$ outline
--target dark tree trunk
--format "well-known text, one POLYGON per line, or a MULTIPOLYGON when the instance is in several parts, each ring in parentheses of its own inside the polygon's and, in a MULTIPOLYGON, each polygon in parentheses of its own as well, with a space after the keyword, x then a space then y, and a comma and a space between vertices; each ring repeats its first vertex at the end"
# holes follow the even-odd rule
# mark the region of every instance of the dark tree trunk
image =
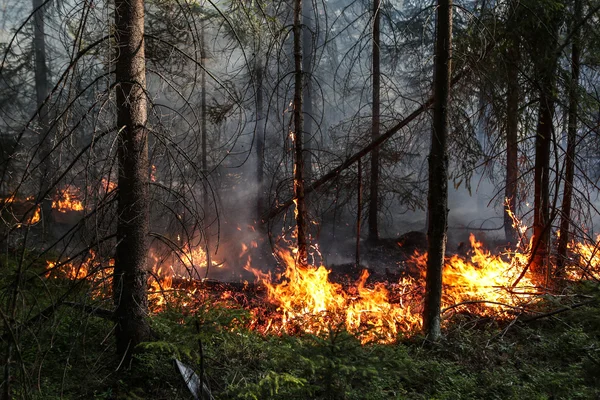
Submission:
POLYGON ((360 243, 361 233, 362 211, 362 164, 360 159, 357 164, 357 216, 356 225, 355 264, 358 269, 360 266, 360 243))
POLYGON ((533 45, 537 46, 533 50, 535 79, 539 86, 539 106, 538 123, 536 128, 534 178, 534 215, 532 245, 533 252, 531 266, 531 270, 535 280, 541 284, 546 284, 549 277, 547 260, 549 249, 550 227, 550 208, 549 189, 550 167, 550 151, 553 138, 553 122, 555 99, 554 94, 556 66, 558 60, 556 54, 558 28, 560 19, 556 16, 550 16, 548 21, 539 32, 534 32, 533 35, 539 35, 538 39, 544 37, 543 41, 538 42, 534 40, 533 45))
POLYGON ((297 243, 298 247, 297 260, 297 264, 306 266, 308 258, 308 232, 307 213, 304 190, 305 183, 304 172, 304 148, 303 143, 304 139, 303 124, 303 73, 302 69, 303 65, 302 28, 302 0, 295 0, 294 9, 294 14, 293 37, 295 75, 294 110, 293 114, 294 122, 294 199, 296 207, 295 215, 297 230, 297 243))
MULTIPOLYGON (((372 46, 372 72, 373 76, 372 99, 372 121, 371 130, 372 140, 378 139, 380 132, 380 0, 373 0, 373 23, 372 46)), ((379 189, 379 170, 380 166, 379 155, 379 148, 377 145, 371 153, 371 167, 369 197, 368 232, 368 240, 375 243, 379 238, 378 219, 379 189)))
POLYGON ((448 215, 447 204, 448 192, 447 188, 448 174, 447 138, 448 134, 448 115, 450 88, 452 32, 452 0, 438 0, 437 5, 436 36, 434 70, 434 105, 432 138, 429 159, 428 225, 428 256, 426 278, 426 290, 423 317, 423 326, 424 332, 430 340, 438 340, 441 335, 441 318, 442 276, 447 236, 447 223, 448 215))
POLYGON ((314 145, 313 128, 314 111, 313 110, 313 85, 312 78, 314 50, 313 42, 314 20, 314 11, 312 6, 312 2, 306 1, 303 4, 302 16, 303 26, 302 30, 303 34, 302 46, 303 56, 302 63, 304 79, 303 80, 303 111, 304 117, 303 121, 304 159, 304 179, 309 182, 312 178, 312 153, 314 145))
POLYGON ((114 287, 117 350, 119 356, 129 363, 134 347, 149 337, 149 326, 147 322, 147 270, 149 218, 149 202, 148 179, 149 175, 147 131, 147 109, 144 44, 144 0, 115 0, 115 38, 117 46, 116 75, 116 95, 117 109, 119 174, 118 179, 118 212, 117 243, 114 273, 114 287))
POLYGON ((549 212, 549 170, 550 151, 552 139, 552 129, 554 101, 546 83, 546 89, 543 89, 541 94, 535 145, 536 152, 535 156, 534 179, 534 211, 533 238, 532 242, 534 251, 533 260, 531 265, 532 271, 536 278, 540 283, 545 281, 547 276, 546 265, 546 258, 548 254, 550 213, 549 212))
POLYGON ((567 151, 565 159, 565 178, 562 204, 560 228, 560 235, 557 248, 557 270, 555 271, 557 276, 562 276, 564 271, 564 267, 567 256, 567 246, 570 239, 570 233, 573 189, 575 164, 577 133, 578 95, 577 93, 580 75, 580 45, 581 37, 579 24, 582 18, 582 6, 580 0, 575 0, 573 28, 575 30, 573 38, 571 60, 571 79, 569 85, 569 104, 567 138, 567 151))
POLYGON ((264 142, 265 128, 264 109, 263 76, 264 72, 263 67, 262 60, 258 59, 255 68, 256 90, 256 116, 257 120, 256 129, 256 158, 257 192, 257 215, 259 219, 262 216, 266 209, 266 200, 264 184, 264 152, 265 146, 264 142))
POLYGON ((506 168, 505 195, 506 203, 504 213, 504 227, 506 240, 513 246, 517 245, 519 237, 517 232, 513 225, 513 219, 511 215, 516 216, 516 202, 518 177, 519 173, 518 166, 518 128, 519 88, 518 75, 519 45, 518 37, 514 37, 509 46, 507 57, 508 61, 507 88, 507 104, 506 137, 507 152, 506 159, 506 168))

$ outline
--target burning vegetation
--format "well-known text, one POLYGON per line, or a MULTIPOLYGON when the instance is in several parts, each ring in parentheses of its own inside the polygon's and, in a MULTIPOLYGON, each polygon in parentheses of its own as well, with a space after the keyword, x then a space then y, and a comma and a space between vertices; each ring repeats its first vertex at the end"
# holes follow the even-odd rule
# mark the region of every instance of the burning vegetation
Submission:
MULTIPOLYGON (((255 282, 227 283, 205 278, 208 261, 206 250, 201 246, 182 245, 176 252, 160 252, 152 250, 149 257, 151 271, 148 275, 148 294, 151 313, 160 313, 173 307, 182 309, 185 313, 194 314, 208 299, 228 307, 244 307, 254 316, 250 323, 251 328, 265 334, 298 334, 303 333, 327 336, 342 329, 354 335, 363 343, 392 343, 402 336, 409 336, 420 331, 427 254, 417 250, 409 256, 398 275, 370 279, 369 273, 365 268, 356 282, 332 281, 329 268, 321 264, 297 265, 294 249, 279 249, 273 253, 279 264, 275 271, 266 272, 254 265, 249 250, 259 246, 254 242, 249 246, 243 245, 239 257, 246 259, 245 269, 255 276, 255 282)), ((455 313, 464 313, 503 320, 533 310, 543 291, 534 281, 527 268, 531 255, 529 249, 492 254, 471 233, 469 250, 463 254, 454 254, 446 257, 443 274, 443 312, 446 316, 455 313)), ((92 250, 79 261, 47 262, 47 277, 87 281, 93 289, 91 293, 95 299, 111 299, 113 260, 101 261, 92 250)), ((567 269, 567 278, 573 280, 590 278, 597 279, 600 268, 599 243, 572 242, 570 246, 572 256, 567 269)), ((228 268, 226 264, 211 256, 211 268, 228 268)))

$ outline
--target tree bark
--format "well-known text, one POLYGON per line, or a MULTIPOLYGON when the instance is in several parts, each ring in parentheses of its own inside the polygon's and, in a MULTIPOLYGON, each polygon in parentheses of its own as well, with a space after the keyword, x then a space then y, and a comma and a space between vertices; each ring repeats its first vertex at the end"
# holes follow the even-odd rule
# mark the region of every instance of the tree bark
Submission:
POLYGON ((256 135, 256 168, 257 190, 257 219, 260 219, 266 209, 266 200, 264 182, 264 154, 265 146, 264 139, 265 131, 264 106, 263 79, 264 71, 262 61, 259 57, 255 66, 256 92, 256 110, 257 114, 256 135))
POLYGON ((580 55, 581 37, 579 24, 582 18, 582 5, 580 0, 575 0, 573 28, 575 30, 573 38, 571 60, 571 79, 569 83, 569 103, 567 137, 567 150, 565 160, 565 178, 562 204, 560 230, 560 235, 557 248, 557 269, 555 272, 556 276, 562 276, 564 273, 564 268, 567 255, 567 248, 570 238, 571 217, 575 164, 577 133, 578 95, 578 89, 580 74, 580 55))
MULTIPOLYGON (((376 140, 380 134, 380 47, 380 0, 373 0, 373 22, 372 45, 372 72, 373 76, 372 99, 372 119, 371 132, 372 140, 376 140)), ((378 218, 379 192, 379 170, 380 166, 379 155, 379 146, 376 146, 371 153, 371 165, 369 199, 368 230, 368 240, 371 242, 377 242, 379 238, 378 218)))
POLYGON ((556 68, 558 60, 556 53, 557 47, 557 36, 559 24, 559 17, 551 15, 547 24, 544 24, 540 31, 532 34, 544 38, 542 42, 532 42, 536 46, 533 50, 535 79, 539 87, 539 106, 538 123, 536 128, 534 178, 534 215, 532 245, 533 252, 531 266, 531 271, 536 281, 540 284, 547 284, 549 273, 547 259, 549 251, 550 225, 550 208, 549 189, 550 167, 550 153, 553 131, 553 122, 555 99, 554 89, 556 68))
POLYGON ((519 58, 519 39, 516 35, 512 39, 509 47, 507 57, 508 61, 507 88, 507 107, 506 130, 506 143, 507 147, 506 162, 505 198, 506 202, 504 213, 504 222, 505 238, 512 246, 516 246, 519 238, 516 230, 513 226, 513 219, 511 215, 516 216, 516 205, 517 187, 519 171, 518 166, 518 124, 519 116, 518 114, 519 102, 518 62, 519 58))
POLYGON ((302 60, 303 74, 303 113, 304 117, 303 122, 304 158, 304 178, 307 182, 312 179, 312 153, 314 145, 313 128, 313 120, 314 116, 313 105, 313 91, 312 78, 314 50, 313 42, 314 20, 314 10, 310 1, 303 2, 302 19, 303 23, 302 30, 303 34, 302 45, 303 56, 302 60))
POLYGON ((303 121, 303 71, 302 20, 302 0, 295 0, 294 9, 293 39, 295 75, 294 110, 293 114, 294 122, 293 142, 294 146, 294 202, 296 206, 295 214, 298 252, 296 261, 298 265, 307 265, 308 257, 308 232, 307 213, 304 188, 305 182, 304 171, 304 148, 303 144, 304 140, 303 121))
POLYGON ((117 243, 114 273, 114 288, 117 352, 127 364, 131 359, 132 352, 137 345, 148 338, 150 333, 147 317, 147 270, 149 218, 149 200, 148 181, 149 175, 147 129, 147 109, 144 38, 144 0, 115 0, 115 36, 117 48, 116 73, 116 95, 117 109, 119 174, 118 179, 118 210, 117 243))
POLYGON ((434 105, 432 139, 429 160, 428 225, 428 255, 426 277, 426 290, 423 315, 423 326, 424 332, 429 339, 434 341, 439 339, 441 335, 441 318, 442 276, 447 236, 447 226, 448 212, 447 205, 448 191, 447 187, 448 177, 448 161, 447 148, 448 124, 448 114, 450 91, 451 61, 452 31, 452 0, 438 0, 437 5, 436 37, 434 69, 434 105))

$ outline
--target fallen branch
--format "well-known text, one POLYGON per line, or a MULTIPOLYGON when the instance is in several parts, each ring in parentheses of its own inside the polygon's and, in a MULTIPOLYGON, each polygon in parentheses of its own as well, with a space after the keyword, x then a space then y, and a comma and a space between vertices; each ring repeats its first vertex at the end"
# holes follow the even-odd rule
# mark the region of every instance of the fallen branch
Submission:
POLYGON ((441 313, 442 314, 452 309, 459 307, 459 306, 477 304, 493 304, 502 306, 508 308, 514 309, 520 311, 525 311, 527 310, 523 307, 517 306, 513 306, 508 304, 495 301, 483 300, 469 300, 471 301, 466 301, 455 304, 448 307, 442 310, 441 313))
MULTIPOLYGON (((428 100, 416 109, 404 119, 374 140, 367 146, 347 159, 335 168, 318 179, 311 184, 305 187, 304 193, 306 195, 318 189, 326 183, 339 175, 344 170, 348 168, 376 148, 381 145, 431 107, 434 100, 432 95, 428 100)), ((293 199, 290 199, 278 205, 261 219, 264 224, 285 210, 293 204, 293 199)), ((453 86, 469 73, 470 69, 464 69, 455 75, 451 82, 451 86, 453 86)))
POLYGON ((550 317, 568 311, 597 302, 599 300, 595 298, 590 300, 579 303, 569 306, 556 310, 531 317, 522 321, 522 322, 527 323, 544 318, 550 317))

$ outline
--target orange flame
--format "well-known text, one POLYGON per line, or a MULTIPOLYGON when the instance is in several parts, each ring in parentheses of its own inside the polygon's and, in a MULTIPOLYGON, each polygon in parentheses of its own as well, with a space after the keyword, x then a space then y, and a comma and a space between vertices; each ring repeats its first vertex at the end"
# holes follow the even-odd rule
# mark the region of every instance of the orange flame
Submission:
POLYGON ((371 288, 366 288, 365 283, 369 275, 365 271, 354 287, 345 291, 340 284, 330 282, 328 278, 329 272, 324 266, 296 266, 295 257, 291 251, 280 251, 279 255, 284 262, 286 268, 282 275, 283 281, 275 285, 270 276, 248 266, 246 268, 254 273, 267 288, 270 301, 278 305, 278 310, 282 313, 281 322, 281 329, 290 332, 297 330, 308 333, 317 334, 332 331, 344 326, 349 332, 353 333, 364 343, 376 341, 386 343, 395 341, 398 333, 398 327, 414 327, 420 325, 420 318, 412 313, 411 308, 388 302, 388 290, 381 283, 371 288))
POLYGON ((72 185, 66 185, 64 189, 59 192, 55 197, 52 203, 52 208, 62 213, 65 213, 69 211, 83 211, 84 209, 82 202, 79 198, 80 192, 78 188, 72 185))

